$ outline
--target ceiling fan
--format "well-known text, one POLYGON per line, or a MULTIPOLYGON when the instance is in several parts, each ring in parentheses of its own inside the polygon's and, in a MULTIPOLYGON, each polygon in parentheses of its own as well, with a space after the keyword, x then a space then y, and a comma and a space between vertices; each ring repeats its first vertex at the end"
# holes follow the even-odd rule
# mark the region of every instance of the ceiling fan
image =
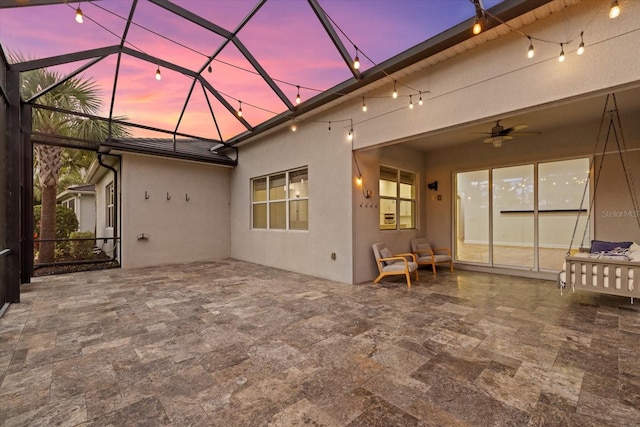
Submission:
POLYGON ((539 134, 539 132, 519 132, 523 129, 529 128, 527 124, 521 124, 506 128, 501 125, 499 120, 497 120, 495 125, 492 127, 491 132, 479 132, 490 136, 482 141, 484 143, 491 143, 496 148, 500 148, 503 144, 503 142, 511 140, 516 136, 527 136, 539 134))

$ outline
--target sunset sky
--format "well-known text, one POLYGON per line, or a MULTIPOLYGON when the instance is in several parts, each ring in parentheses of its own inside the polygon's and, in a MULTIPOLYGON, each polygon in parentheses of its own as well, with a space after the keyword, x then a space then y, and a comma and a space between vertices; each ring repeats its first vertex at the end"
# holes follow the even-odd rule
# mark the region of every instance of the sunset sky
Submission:
MULTIPOLYGON (((298 86, 303 101, 350 78, 351 74, 306 0, 268 0, 237 36, 294 104, 298 86)), ((346 35, 337 30, 351 55, 355 55, 354 44, 359 48, 363 71, 373 66, 372 62, 379 63, 474 16, 474 5, 468 0, 318 0, 328 15, 346 35)), ((84 24, 75 23, 76 2, 47 6, 0 9, 0 42, 6 54, 17 52, 28 58, 41 58, 119 44, 131 6, 131 0, 103 0, 95 3, 81 2, 84 24)), ((114 116, 126 116, 129 121, 172 131, 176 128, 181 111, 187 99, 193 78, 162 68, 162 81, 155 80, 156 65, 123 54, 114 104, 114 116)), ((139 0, 125 45, 131 48, 195 71, 199 70, 225 39, 145 0, 139 0)), ((232 43, 225 47, 212 64, 212 73, 202 73, 235 109, 242 100, 243 117, 254 126, 286 110, 285 106, 232 43)), ((176 4, 232 32, 256 4, 257 0, 174 0, 176 4)), ((203 137, 219 139, 201 87, 196 84, 178 131, 203 137)), ((118 56, 112 55, 85 71, 83 76, 97 81, 103 96, 103 115, 107 117, 118 56)), ((225 140, 246 129, 212 96, 208 96, 225 140)), ((64 76, 88 61, 51 68, 64 76)), ((484 5, 488 9, 500 1, 485 1, 484 5)))

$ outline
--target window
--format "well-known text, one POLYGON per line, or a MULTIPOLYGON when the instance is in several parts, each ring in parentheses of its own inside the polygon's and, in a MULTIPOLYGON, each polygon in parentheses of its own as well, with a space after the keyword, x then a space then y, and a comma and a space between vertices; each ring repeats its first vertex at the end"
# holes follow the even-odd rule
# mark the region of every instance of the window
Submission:
POLYGON ((406 171, 386 166, 380 166, 379 195, 380 193, 380 230, 414 229, 416 225, 416 173, 406 171))
POLYGON ((252 179, 251 183, 252 189, 252 228, 259 229, 302 230, 308 230, 308 168, 303 168, 252 179))
POLYGON ((69 199, 67 200, 62 202, 61 205, 74 211, 75 213, 75 199, 69 199))
POLYGON ((114 227, 115 221, 114 223, 115 218, 114 203, 115 197, 114 192, 114 188, 113 181, 105 186, 106 210, 106 227, 110 228, 114 227))

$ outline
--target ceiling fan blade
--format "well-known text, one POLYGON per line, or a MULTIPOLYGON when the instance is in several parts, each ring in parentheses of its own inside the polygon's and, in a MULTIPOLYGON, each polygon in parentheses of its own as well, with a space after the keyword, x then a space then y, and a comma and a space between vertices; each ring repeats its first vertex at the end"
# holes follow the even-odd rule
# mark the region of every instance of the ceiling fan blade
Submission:
POLYGON ((519 130, 528 128, 528 125, 524 124, 519 124, 509 128, 510 133, 512 131, 517 131, 519 130))
POLYGON ((515 132, 510 135, 517 136, 529 136, 538 135, 542 132, 515 132))

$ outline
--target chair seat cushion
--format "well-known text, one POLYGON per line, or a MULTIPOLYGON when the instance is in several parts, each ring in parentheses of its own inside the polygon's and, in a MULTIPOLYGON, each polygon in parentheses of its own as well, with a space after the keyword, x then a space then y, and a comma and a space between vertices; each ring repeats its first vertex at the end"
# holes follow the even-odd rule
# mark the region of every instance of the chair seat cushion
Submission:
MULTIPOLYGON (((383 267, 383 271, 385 272, 398 271, 403 271, 405 268, 405 263, 401 261, 396 261, 398 262, 393 262, 383 267)), ((418 268, 418 264, 413 262, 408 262, 409 271, 412 272, 416 269, 418 268)))

